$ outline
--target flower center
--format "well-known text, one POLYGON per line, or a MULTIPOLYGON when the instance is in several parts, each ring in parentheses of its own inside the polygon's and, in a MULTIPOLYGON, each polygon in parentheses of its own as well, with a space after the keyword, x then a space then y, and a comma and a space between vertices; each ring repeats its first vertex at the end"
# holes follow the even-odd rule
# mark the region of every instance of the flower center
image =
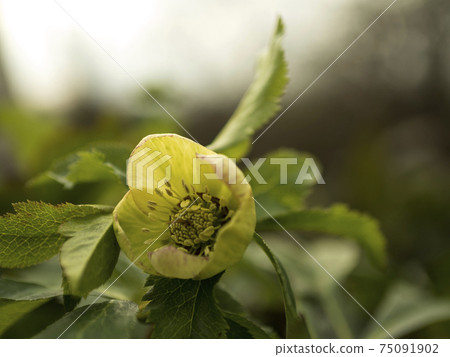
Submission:
POLYGON ((179 210, 170 216, 171 225, 170 226, 171 238, 177 247, 191 254, 203 256, 207 256, 213 250, 216 234, 222 225, 228 222, 233 212, 229 210, 225 203, 218 198, 205 193, 194 192, 196 194, 187 196, 178 204, 179 210))
MULTIPOLYGON (((166 187, 162 189, 155 189, 156 194, 165 199, 167 204, 156 203, 148 200, 149 218, 153 220, 159 220, 169 224, 169 230, 172 242, 177 248, 191 254, 201 256, 207 256, 213 251, 218 230, 231 219, 234 211, 229 209, 226 201, 217 197, 210 195, 207 186, 204 192, 197 192, 193 186, 189 187, 182 181, 182 185, 184 189, 185 193, 181 194, 175 190, 169 182, 165 183, 166 187)), ((142 228, 142 232, 151 232, 146 228, 142 228)))

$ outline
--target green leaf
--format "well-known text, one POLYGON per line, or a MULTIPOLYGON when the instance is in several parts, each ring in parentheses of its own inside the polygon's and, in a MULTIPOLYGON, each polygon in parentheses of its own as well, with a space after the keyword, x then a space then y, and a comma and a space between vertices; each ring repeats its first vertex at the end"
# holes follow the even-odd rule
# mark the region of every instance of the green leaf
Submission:
POLYGON ((54 297, 62 295, 62 289, 54 290, 35 284, 20 282, 4 279, 0 279, 0 335, 1 335, 31 312, 37 309, 48 302, 54 297))
POLYGON ((229 326, 229 329, 227 333, 227 337, 233 339, 267 339, 271 338, 268 334, 253 322, 249 320, 245 317, 241 315, 225 311, 222 311, 223 315, 225 319, 229 326))
POLYGON ((226 291, 216 286, 214 293, 219 307, 225 319, 229 326, 229 329, 227 333, 227 337, 233 339, 239 338, 252 339, 252 338, 259 339, 272 338, 268 334, 253 322, 246 318, 243 306, 238 302, 226 291))
POLYGON ((81 307, 64 315, 61 319, 54 323, 34 337, 37 338, 58 338, 61 334, 61 338, 94 338, 98 339, 105 338, 144 338, 147 328, 137 320, 136 315, 138 311, 138 306, 133 302, 112 300, 105 302, 81 307))
POLYGON ((147 275, 127 258, 124 253, 120 253, 118 261, 109 280, 103 285, 96 289, 97 292, 105 294, 103 296, 121 300, 129 300, 139 304, 143 296, 148 289, 144 288, 145 279, 147 275))
POLYGON ((246 92, 233 115, 209 147, 212 150, 237 158, 244 156, 250 145, 250 140, 253 134, 278 112, 280 108, 279 102, 288 81, 287 74, 287 64, 284 57, 284 52, 282 48, 282 38, 284 31, 284 26, 280 17, 277 23, 275 32, 268 47, 259 59, 254 79, 252 83, 246 92))
MULTIPOLYGON (((284 238, 277 235, 270 240, 271 249, 279 261, 283 261, 283 266, 289 275, 289 279, 295 298, 297 306, 301 306, 301 312, 305 319, 311 338, 352 338, 356 326, 352 325, 353 319, 347 319, 347 309, 354 309, 365 318, 365 314, 322 268, 302 249, 288 237, 284 238)), ((349 241, 333 238, 335 239, 320 239, 309 242, 302 242, 302 245, 340 283, 344 284, 347 277, 355 268, 360 260, 361 253, 356 243, 349 241)), ((269 285, 269 279, 263 280, 259 276, 269 274, 273 271, 273 267, 268 260, 264 259, 263 251, 250 248, 247 252, 245 258, 247 266, 251 266, 258 275, 253 274, 254 280, 262 280, 261 288, 252 291, 268 296, 276 287, 269 285)))
POLYGON ((287 275, 283 267, 278 259, 269 248, 260 235, 255 232, 254 238, 256 242, 261 248, 270 260, 276 272, 282 288, 282 292, 285 306, 286 324, 286 338, 299 338, 309 336, 309 334, 306 329, 305 322, 302 320, 297 312, 296 301, 287 275))
MULTIPOLYGON (((266 211, 260 207, 262 206, 275 217, 305 208, 305 201, 316 182, 311 180, 307 180, 300 184, 295 183, 306 158, 312 158, 312 155, 291 149, 280 149, 265 155, 266 159, 256 171, 262 176, 259 179, 249 172, 250 181, 255 199, 259 204, 256 205, 257 219, 259 221, 270 217, 266 211), (285 178, 280 165, 276 160, 282 158, 291 160, 291 163, 287 165, 285 178), (265 179, 262 182, 261 178, 265 179)), ((256 166, 257 162, 252 163, 256 166)))
POLYGON ((37 265, 25 268, 17 269, 2 269, 1 274, 2 278, 19 282, 36 284, 50 289, 51 290, 61 290, 62 280, 62 271, 60 265, 58 256, 54 256, 54 257, 37 265))
POLYGON ((50 289, 46 287, 40 285, 29 283, 21 282, 5 279, 0 279, 0 299, 15 300, 40 300, 47 299, 58 296, 62 295, 62 289, 50 289))
POLYGON ((60 225, 74 218, 79 218, 102 212, 105 208, 85 205, 62 204, 55 206, 41 202, 30 201, 13 204, 16 214, 10 214, 0 217, 0 267, 7 268, 22 268, 34 265, 42 262, 57 254, 60 248, 66 239, 57 231, 60 225))
POLYGON ((219 274, 211 278, 203 280, 164 279, 160 279, 156 281, 152 289, 144 296, 143 300, 150 301, 146 307, 145 311, 149 313, 147 321, 154 324, 154 329, 152 334, 152 338, 225 338, 228 325, 222 315, 217 305, 213 294, 213 290, 215 285, 219 279, 221 274, 219 274))
POLYGON ((9 328, 30 312, 36 309, 47 302, 49 299, 43 299, 39 300, 26 300, 22 301, 4 300, 0 300, 0 336, 9 328))
POLYGON ((291 281, 297 301, 301 303, 303 313, 308 323, 308 328, 312 338, 354 338, 351 320, 347 317, 341 302, 354 306, 354 302, 344 293, 339 285, 324 271, 323 266, 339 283, 344 283, 349 274, 354 270, 360 259, 360 252, 357 245, 353 242, 336 239, 321 239, 308 243, 301 244, 317 261, 313 259, 298 246, 289 240, 284 244, 277 244, 274 249, 286 268, 291 274, 291 281))
POLYGON ((75 184, 83 183, 104 181, 121 182, 125 184, 126 176, 125 172, 126 170, 125 165, 130 153, 130 148, 121 145, 104 143, 90 146, 89 148, 77 152, 55 162, 50 169, 29 182, 32 186, 45 182, 49 179, 56 181, 61 184, 67 189, 73 188, 75 184))
POLYGON ((148 276, 145 281, 145 287, 150 287, 155 285, 159 281, 164 279, 164 277, 155 275, 148 275, 148 276))
POLYGON ((62 273, 62 285, 64 294, 63 297, 63 302, 65 311, 68 312, 73 310, 78 306, 81 301, 82 297, 80 296, 75 295, 71 290, 66 277, 62 273))
POLYGON ((378 266, 384 266, 386 260, 385 251, 385 239, 376 220, 364 214, 349 210, 345 205, 338 204, 326 209, 311 209, 287 214, 276 217, 279 225, 272 219, 265 219, 257 224, 257 229, 266 231, 281 230, 280 225, 289 230, 314 231, 351 238, 363 246, 368 254, 378 266))
POLYGON ((28 312, 28 308, 32 307, 28 304, 27 309, 24 311, 20 311, 20 315, 26 311, 27 313, 22 316, 18 319, 15 318, 16 321, 11 325, 1 334, 1 338, 5 339, 30 338, 38 333, 63 316, 64 312, 64 308, 56 299, 52 299, 44 303, 28 312))
MULTIPOLYGON (((450 320, 450 300, 437 298, 431 296, 416 286, 403 282, 396 284, 390 289, 374 316, 377 321, 392 335, 396 338, 401 338, 412 332, 416 331, 433 323, 450 320)), ((390 336, 376 324, 371 322, 368 326, 367 330, 363 333, 362 338, 389 338, 390 336)))
POLYGON ((64 223, 59 229, 60 233, 69 239, 62 245, 60 256, 60 263, 70 291, 73 295, 85 296, 91 291, 105 282, 111 275, 117 262, 120 249, 116 240, 112 227, 112 214, 106 215, 97 215, 81 218, 64 223))
POLYGON ((214 295, 216 299, 217 303, 219 307, 222 311, 226 311, 240 315, 244 315, 245 311, 243 306, 226 291, 218 286, 217 286, 214 291, 214 295))

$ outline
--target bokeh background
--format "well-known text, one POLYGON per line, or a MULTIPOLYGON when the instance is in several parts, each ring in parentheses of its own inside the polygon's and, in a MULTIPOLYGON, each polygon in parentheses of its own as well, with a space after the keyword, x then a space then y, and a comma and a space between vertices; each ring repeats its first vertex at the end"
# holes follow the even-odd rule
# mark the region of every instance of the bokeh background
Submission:
MULTIPOLYGON (((55 1, 0 0, 0 212, 12 211, 11 203, 28 199, 61 202, 85 203, 90 202, 115 203, 124 192, 106 184, 79 185, 69 192, 56 183, 32 187, 26 182, 50 166, 53 161, 91 142, 114 141, 133 147, 143 136, 156 132, 182 132, 167 114, 149 97, 129 74, 136 79, 204 145, 210 142, 230 116, 252 78, 256 57, 270 37, 277 15, 281 15, 286 25, 284 44, 291 79, 282 105, 287 106, 389 5, 390 1, 344 0, 260 1, 99 1, 93 2, 59 1, 67 13, 55 1)), ((399 279, 420 287, 430 295, 442 299, 450 298, 450 174, 449 165, 450 143, 450 2, 443 0, 398 0, 254 145, 250 156, 255 158, 279 147, 288 147, 310 152, 321 161, 326 185, 319 186, 309 201, 312 206, 341 202, 378 218, 388 241, 389 269, 382 273, 361 267, 351 268, 345 284, 372 312, 390 283, 399 279)), ((254 315, 268 324, 282 326, 283 315, 278 296, 252 301, 255 291, 238 292, 254 315)), ((449 337, 450 323, 440 320, 411 333, 408 337, 449 337)))

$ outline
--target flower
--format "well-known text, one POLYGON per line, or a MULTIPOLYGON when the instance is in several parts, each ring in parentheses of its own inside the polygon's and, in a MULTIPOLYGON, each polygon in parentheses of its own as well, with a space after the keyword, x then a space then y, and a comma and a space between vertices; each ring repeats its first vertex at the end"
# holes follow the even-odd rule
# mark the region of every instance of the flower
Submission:
POLYGON ((240 260, 252 238, 256 222, 255 208, 251 188, 244 176, 233 160, 218 154, 188 139, 175 134, 160 134, 146 136, 136 147, 128 160, 127 175, 129 190, 114 210, 114 227, 118 243, 129 259, 147 273, 173 278, 190 279, 204 279, 214 276, 240 260))

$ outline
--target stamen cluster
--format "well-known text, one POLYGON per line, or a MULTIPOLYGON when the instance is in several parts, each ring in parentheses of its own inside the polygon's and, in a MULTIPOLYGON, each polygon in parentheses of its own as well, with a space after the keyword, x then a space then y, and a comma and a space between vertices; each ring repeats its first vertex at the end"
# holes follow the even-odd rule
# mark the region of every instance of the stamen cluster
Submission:
POLYGON ((229 221, 234 212, 233 210, 229 210, 225 201, 209 194, 206 186, 204 192, 197 192, 193 187, 189 188, 182 180, 182 185, 185 191, 185 195, 181 195, 175 191, 170 183, 166 182, 167 187, 163 190, 157 189, 156 192, 159 196, 164 197, 168 203, 171 203, 171 207, 163 206, 151 201, 148 202, 151 211, 150 217, 154 217, 156 212, 162 209, 169 209, 169 217, 168 224, 172 242, 179 249, 191 254, 199 256, 208 256, 214 248, 216 233, 221 227, 229 221), (174 204, 174 200, 179 201, 174 204))

